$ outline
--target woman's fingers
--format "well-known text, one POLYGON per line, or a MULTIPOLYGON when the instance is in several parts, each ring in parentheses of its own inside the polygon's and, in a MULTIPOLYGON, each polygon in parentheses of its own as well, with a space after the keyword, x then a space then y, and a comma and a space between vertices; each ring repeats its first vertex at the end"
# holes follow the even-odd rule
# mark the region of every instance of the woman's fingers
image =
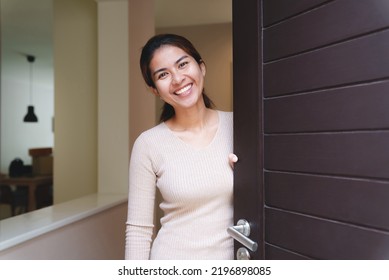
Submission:
POLYGON ((234 168, 234 164, 238 161, 238 158, 235 154, 231 153, 230 153, 228 157, 229 159, 229 163, 232 168, 234 168))

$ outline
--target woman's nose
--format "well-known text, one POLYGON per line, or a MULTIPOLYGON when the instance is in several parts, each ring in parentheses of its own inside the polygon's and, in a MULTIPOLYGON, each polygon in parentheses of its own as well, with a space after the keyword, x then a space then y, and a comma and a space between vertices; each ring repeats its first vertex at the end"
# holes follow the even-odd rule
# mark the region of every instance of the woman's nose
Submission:
POLYGON ((184 80, 184 76, 180 73, 178 72, 176 72, 172 74, 172 82, 175 84, 179 84, 184 80))

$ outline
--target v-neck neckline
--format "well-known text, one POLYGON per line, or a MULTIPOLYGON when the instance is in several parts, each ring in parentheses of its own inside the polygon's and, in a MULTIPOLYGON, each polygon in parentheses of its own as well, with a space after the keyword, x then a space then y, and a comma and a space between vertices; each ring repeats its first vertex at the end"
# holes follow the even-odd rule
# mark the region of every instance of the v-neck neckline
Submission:
POLYGON ((187 142, 181 138, 177 135, 176 135, 174 131, 168 127, 168 125, 164 122, 161 123, 165 128, 172 136, 176 141, 196 151, 200 151, 205 150, 212 146, 213 144, 216 140, 217 139, 220 132, 222 113, 221 115, 220 111, 216 110, 218 118, 218 122, 216 131, 212 138, 207 145, 205 145, 202 147, 197 147, 187 142))

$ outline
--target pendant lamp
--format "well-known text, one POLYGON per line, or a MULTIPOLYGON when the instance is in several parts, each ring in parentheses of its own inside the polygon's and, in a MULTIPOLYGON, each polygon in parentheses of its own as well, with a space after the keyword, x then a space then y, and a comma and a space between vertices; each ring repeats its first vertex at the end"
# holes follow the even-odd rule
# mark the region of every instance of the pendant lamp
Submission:
POLYGON ((26 58, 30 65, 30 105, 27 108, 27 113, 25 117, 24 118, 24 122, 38 122, 38 119, 34 112, 34 106, 32 105, 32 86, 33 74, 33 70, 32 65, 35 60, 35 56, 29 55, 27 55, 26 58))

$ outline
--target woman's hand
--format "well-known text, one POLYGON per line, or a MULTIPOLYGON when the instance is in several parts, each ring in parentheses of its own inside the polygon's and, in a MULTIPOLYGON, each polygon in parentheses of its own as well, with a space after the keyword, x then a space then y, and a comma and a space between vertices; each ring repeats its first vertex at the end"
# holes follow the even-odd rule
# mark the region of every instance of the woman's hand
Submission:
POLYGON ((229 159, 229 163, 232 169, 233 167, 234 169, 234 165, 238 160, 238 158, 235 154, 231 153, 230 153, 228 157, 229 159))

